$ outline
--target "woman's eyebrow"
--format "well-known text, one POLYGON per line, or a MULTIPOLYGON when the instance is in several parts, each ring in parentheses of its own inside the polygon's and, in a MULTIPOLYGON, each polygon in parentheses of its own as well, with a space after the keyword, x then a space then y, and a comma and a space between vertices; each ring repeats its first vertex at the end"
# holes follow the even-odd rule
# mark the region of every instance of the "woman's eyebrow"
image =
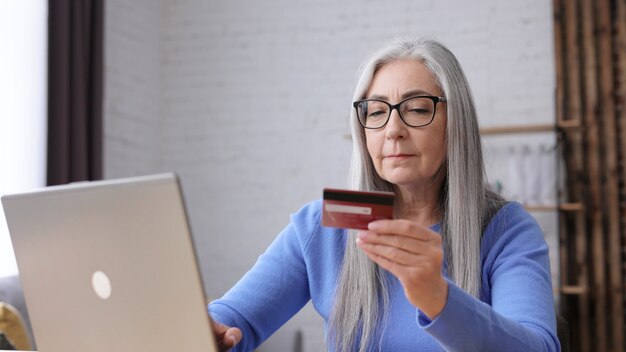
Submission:
MULTIPOLYGON (((400 96, 401 100, 403 100, 410 97, 421 95, 434 95, 421 89, 414 89, 405 92, 400 96)), ((373 94, 365 99, 376 99, 383 100, 387 101, 388 97, 384 95, 373 94)))
POLYGON ((419 95, 434 95, 430 93, 420 89, 415 89, 406 92, 401 95, 401 99, 405 99, 411 97, 419 95))

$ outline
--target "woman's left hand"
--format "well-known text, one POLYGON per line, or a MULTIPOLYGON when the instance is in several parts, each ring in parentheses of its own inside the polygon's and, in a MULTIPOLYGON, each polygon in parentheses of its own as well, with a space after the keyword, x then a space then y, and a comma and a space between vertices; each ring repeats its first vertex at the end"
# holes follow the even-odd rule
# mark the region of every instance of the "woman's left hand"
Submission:
POLYGON ((405 294, 408 300, 430 318, 435 319, 443 309, 447 301, 448 285, 442 273, 443 252, 441 235, 413 221, 401 219, 392 220, 379 220, 370 223, 367 231, 360 231, 357 236, 357 244, 371 260, 397 277, 403 286, 405 294))

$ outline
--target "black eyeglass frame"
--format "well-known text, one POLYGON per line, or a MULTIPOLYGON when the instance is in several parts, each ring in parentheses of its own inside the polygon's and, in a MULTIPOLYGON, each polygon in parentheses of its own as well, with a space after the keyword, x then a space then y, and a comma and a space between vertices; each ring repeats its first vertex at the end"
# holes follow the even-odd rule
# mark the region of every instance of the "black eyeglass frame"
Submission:
POLYGON ((447 97, 437 96, 422 95, 420 96, 415 96, 409 97, 405 99, 394 105, 391 104, 383 100, 377 99, 364 99, 353 102, 353 106, 355 109, 357 119, 363 128, 368 129, 379 129, 384 128, 389 121, 391 114, 394 109, 397 110, 399 115, 401 119, 407 126, 414 127, 423 127, 431 124, 435 117, 437 104, 440 102, 443 103, 447 102, 447 97), (408 123, 404 118, 399 108, 401 104, 407 101, 416 98, 427 98, 432 100, 434 104, 433 109, 433 113, 428 123, 414 126, 408 123), (365 126, 363 121, 359 118, 358 105, 364 102, 368 102, 370 101, 380 102, 389 106, 389 113, 386 120, 384 124, 379 127, 369 127, 365 126))

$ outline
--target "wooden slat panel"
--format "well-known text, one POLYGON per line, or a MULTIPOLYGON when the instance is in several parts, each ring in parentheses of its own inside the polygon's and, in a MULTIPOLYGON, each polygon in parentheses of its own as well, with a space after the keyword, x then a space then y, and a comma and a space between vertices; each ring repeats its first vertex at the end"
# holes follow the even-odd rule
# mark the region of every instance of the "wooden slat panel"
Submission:
POLYGON ((596 59, 596 51, 594 33, 594 0, 582 0, 582 26, 583 66, 584 78, 583 82, 584 100, 584 119, 587 147, 587 165, 589 181, 588 206, 589 225, 591 230, 592 266, 593 280, 592 291, 594 314, 593 324, 594 330, 593 335, 594 339, 593 350, 598 351, 608 351, 607 301, 605 266, 605 248, 602 206, 601 162, 600 157, 601 150, 600 121, 597 114, 599 108, 598 104, 597 87, 598 82, 597 77, 598 67, 596 59))
POLYGON ((621 252, 618 173, 617 137, 616 133, 617 123, 615 118, 614 83, 614 75, 612 49, 612 25, 609 0, 597 0, 596 5, 596 41, 598 45, 599 77, 599 98, 601 118, 603 124, 602 137, 603 173, 605 180, 602 191, 603 199, 602 203, 605 220, 604 233, 606 238, 609 263, 608 267, 609 289, 608 298, 611 302, 610 317, 610 351, 624 351, 623 288, 621 268, 622 260, 621 252))
POLYGON ((555 23, 555 44, 557 85, 556 96, 557 126, 567 170, 568 202, 583 202, 585 217, 560 210, 561 298, 567 305, 565 311, 573 317, 571 336, 573 349, 583 351, 625 351, 624 330, 624 289, 626 261, 626 166, 626 0, 553 0, 555 23), (566 124, 581 126, 580 130, 562 128, 566 124), (570 239, 574 235, 574 245, 570 239))
MULTIPOLYGON (((587 250, 588 250, 586 226, 586 220, 584 216, 576 216, 573 222, 575 229, 575 255, 578 273, 576 280, 578 286, 589 287, 589 271, 587 250)), ((579 334, 579 351, 584 352, 588 352, 592 351, 591 344, 591 325, 590 302, 590 293, 587 289, 578 299, 578 321, 579 329, 577 332, 579 334)))
MULTIPOLYGON (((563 27, 564 23, 563 16, 563 5, 560 0, 553 0, 554 35, 555 55, 556 85, 555 98, 557 126, 570 121, 565 121, 564 117, 565 113, 565 78, 564 59, 565 55, 564 50, 564 34, 563 27)), ((560 221, 559 226, 560 247, 561 251, 560 260, 561 264, 560 269, 560 276, 562 285, 566 285, 569 281, 569 257, 567 253, 569 252, 567 237, 570 232, 566 230, 568 222, 567 217, 563 214, 559 214, 560 221)), ((564 146, 567 142, 565 131, 558 129, 557 136, 559 156, 565 159, 569 158, 566 154, 567 150, 564 146)), ((567 161, 564 167, 568 167, 567 161)), ((558 199, 562 199, 560 193, 558 199)), ((566 195, 569 192, 565 191, 566 195)))
MULTIPOLYGON (((557 124, 562 125, 567 123, 582 126, 580 99, 579 54, 577 32, 578 24, 578 12, 577 1, 561 0, 554 0, 555 38, 557 81, 557 124)), ((563 267, 561 273, 563 283, 588 287, 587 247, 586 234, 586 220, 584 216, 573 217, 560 214, 565 220, 560 228, 560 237, 565 239, 568 253, 567 260, 568 267, 563 267)), ((584 160, 582 146, 582 134, 577 130, 561 130, 567 178, 567 193, 570 197, 569 202, 584 201, 580 182, 584 173, 584 160)), ((587 352, 591 351, 590 319, 589 304, 589 294, 587 290, 576 299, 572 300, 571 296, 561 295, 561 300, 567 304, 565 311, 572 327, 571 335, 572 345, 576 351, 587 352)))
MULTIPOLYGON (((565 110, 564 119, 558 123, 567 121, 583 125, 581 101, 582 101, 580 69, 580 52, 578 36, 578 30, 580 26, 579 20, 578 1, 568 1, 563 1, 565 50, 564 55, 565 110)), ((583 196, 584 188, 581 183, 584 178, 585 163, 582 133, 568 133, 569 144, 571 153, 568 172, 569 194, 577 199, 570 199, 570 201, 586 201, 583 196)), ((574 218, 573 222, 575 239, 575 250, 576 266, 573 270, 577 272, 576 284, 580 286, 589 286, 589 272, 588 268, 586 220, 584 216, 574 218)), ((578 312, 576 324, 579 328, 570 336, 577 336, 579 340, 572 345, 579 347, 580 352, 591 352, 591 321, 589 301, 590 296, 588 291, 578 297, 578 312)))
MULTIPOLYGON (((568 270, 570 259, 570 254, 569 256, 570 248, 569 242, 567 239, 568 232, 564 230, 567 228, 567 215, 560 213, 558 215, 558 224, 559 232, 558 230, 559 242, 559 290, 569 285, 567 270, 568 270)), ((559 310, 562 315, 566 308, 565 303, 562 297, 559 298, 560 305, 559 310)), ((562 290, 561 293, 565 293, 562 290)))
MULTIPOLYGON (((616 87, 616 94, 618 105, 616 111, 616 116, 618 123, 618 130, 620 133, 618 140, 621 153, 621 162, 620 169, 621 181, 624 182, 626 177, 626 0, 619 0, 615 2, 615 16, 614 20, 615 26, 615 46, 614 51, 617 58, 617 72, 616 79, 618 83, 616 87)), ((621 215, 621 242, 620 251, 622 255, 622 273, 624 273, 624 252, 626 244, 626 226, 625 222, 626 216, 621 215)), ((626 206, 622 202, 620 213, 626 212, 626 206)), ((624 189, 621 193, 622 200, 625 198, 624 189)), ((622 281, 622 292, 624 289, 624 281, 622 281)), ((621 338, 624 344, 624 337, 621 338)), ((626 279, 622 275, 622 280, 626 279)), ((625 318, 623 314, 621 318, 625 318)))
POLYGON ((554 25, 553 27, 555 39, 554 43, 555 47, 555 60, 556 82, 555 101, 556 109, 556 116, 557 126, 565 122, 566 122, 564 117, 565 113, 565 89, 566 84, 565 79, 564 56, 564 49, 563 40, 564 36, 563 23, 563 5, 561 0, 553 0, 553 11, 554 25))
POLYGON ((579 123, 582 121, 582 109, 581 104, 582 98, 580 72, 580 52, 578 36, 579 21, 578 20, 579 17, 577 1, 564 1, 565 39, 565 69, 566 75, 564 81, 566 89, 565 93, 566 113, 563 115, 564 121, 575 121, 579 123))
MULTIPOLYGON (((572 124, 572 121, 565 121, 565 89, 566 85, 565 76, 565 55, 563 23, 564 23, 563 5, 560 0, 553 0, 552 3, 554 18, 554 48, 556 79, 556 91, 555 95, 556 101, 556 122, 557 126, 566 123, 572 124)), ((575 256, 570 254, 574 250, 570 236, 568 216, 566 214, 559 212, 559 282, 560 289, 569 286, 572 271, 572 267, 576 268, 576 265, 571 265, 575 256)), ((560 304, 559 311, 562 315, 569 319, 570 331, 579 331, 577 321, 571 318, 577 313, 573 312, 569 303, 571 300, 566 296, 565 292, 561 291, 559 299, 560 304)), ((567 149, 563 147, 567 142, 564 130, 559 129, 557 135, 559 155, 565 159, 567 159, 566 153, 567 149)), ((562 190, 560 188, 557 200, 563 199, 561 194, 562 190)), ((569 169, 569 163, 565 161, 565 168, 569 169)), ((580 120, 573 122, 580 127, 580 120)), ((579 332, 577 333, 575 339, 581 338, 579 332)))

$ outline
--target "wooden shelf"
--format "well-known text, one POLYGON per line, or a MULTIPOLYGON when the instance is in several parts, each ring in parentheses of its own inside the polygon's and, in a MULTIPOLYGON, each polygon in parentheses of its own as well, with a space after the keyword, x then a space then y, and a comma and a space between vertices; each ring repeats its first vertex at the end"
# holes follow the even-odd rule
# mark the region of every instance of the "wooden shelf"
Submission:
POLYGON ((587 288, 584 286, 580 286, 568 285, 566 286, 561 286, 560 289, 561 293, 567 295, 579 295, 583 294, 587 292, 587 288))
POLYGON ((584 210, 584 205, 581 203, 563 203, 558 205, 526 205, 524 206, 526 210, 531 212, 554 211, 558 210, 559 211, 569 212, 582 211, 584 210))
POLYGON ((486 136, 492 135, 511 134, 536 133, 549 132, 554 132, 558 129, 563 129, 568 130, 580 128, 580 122, 576 121, 562 121, 555 125, 551 124, 518 125, 505 126, 487 127, 480 130, 481 135, 486 136))
POLYGON ((565 120, 567 121, 559 121, 557 125, 559 127, 558 128, 566 130, 577 129, 581 127, 581 125, 579 121, 569 120, 565 120))
POLYGON ((542 124, 540 125, 526 125, 506 126, 492 127, 482 128, 480 131, 481 135, 489 135, 510 134, 529 133, 546 132, 550 132, 555 131, 555 125, 551 124, 542 124))

